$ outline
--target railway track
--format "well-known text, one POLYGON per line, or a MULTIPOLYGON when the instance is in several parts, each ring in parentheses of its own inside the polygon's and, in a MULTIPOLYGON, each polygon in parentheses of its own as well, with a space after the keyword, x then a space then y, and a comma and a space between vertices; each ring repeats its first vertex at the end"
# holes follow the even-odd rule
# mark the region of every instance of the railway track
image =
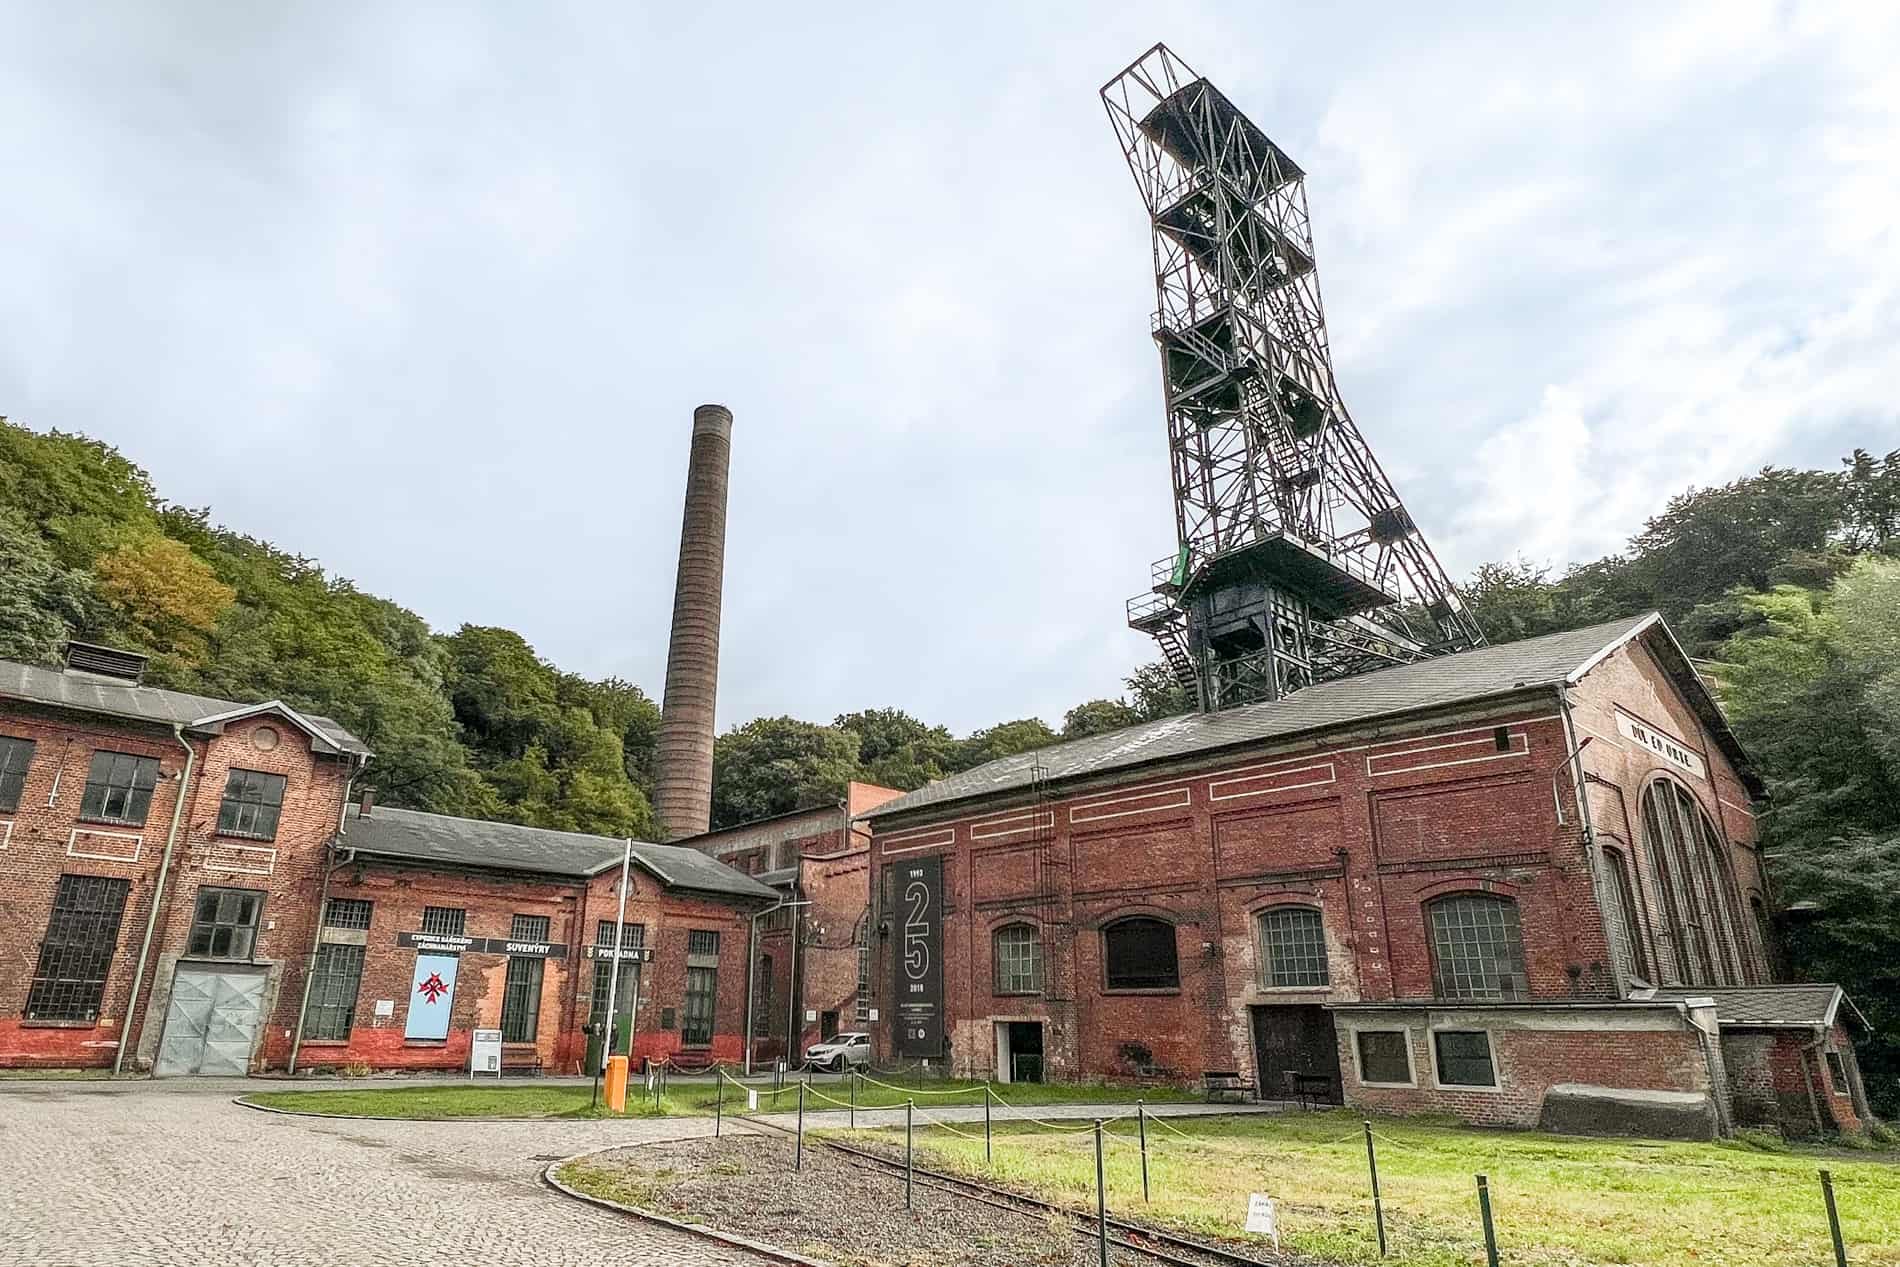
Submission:
MULTIPOLYGON (((1300 1261, 1286 1254, 1263 1260, 1220 1245, 1184 1237, 1110 1215, 1107 1219, 1109 1245, 1124 1253, 1116 1256, 1119 1264, 1129 1252, 1170 1267, 1282 1267, 1300 1261)), ((913 1182, 1040 1221, 1055 1213, 1072 1223, 1078 1235, 1092 1242, 1098 1238, 1098 1229, 1093 1217, 1074 1209, 971 1178, 912 1165, 913 1182)), ((811 1141, 848 1157, 854 1164, 902 1176, 906 1168, 901 1159, 834 1140, 811 1141)), ((746 1116, 746 1124, 790 1136, 794 1133, 787 1128, 746 1116)))

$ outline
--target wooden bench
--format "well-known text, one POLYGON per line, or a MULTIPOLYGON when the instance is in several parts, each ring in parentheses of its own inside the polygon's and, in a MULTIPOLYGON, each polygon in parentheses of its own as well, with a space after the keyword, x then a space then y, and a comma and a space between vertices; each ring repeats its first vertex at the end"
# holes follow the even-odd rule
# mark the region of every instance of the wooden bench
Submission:
POLYGON ((543 1072, 542 1060, 538 1048, 532 1045, 504 1045, 502 1054, 500 1073, 504 1075, 511 1073, 524 1073, 540 1076, 543 1072))
POLYGON ((1203 1077, 1206 1097, 1209 1103, 1227 1100, 1246 1102, 1254 1099, 1255 1087, 1254 1080, 1232 1070, 1210 1070, 1204 1072, 1203 1077))
POLYGON ((1284 1072, 1285 1086, 1289 1098, 1297 1099, 1303 1109, 1310 1107, 1315 1102, 1324 1105, 1333 1104, 1334 1080, 1330 1075, 1307 1073, 1289 1070, 1284 1072))

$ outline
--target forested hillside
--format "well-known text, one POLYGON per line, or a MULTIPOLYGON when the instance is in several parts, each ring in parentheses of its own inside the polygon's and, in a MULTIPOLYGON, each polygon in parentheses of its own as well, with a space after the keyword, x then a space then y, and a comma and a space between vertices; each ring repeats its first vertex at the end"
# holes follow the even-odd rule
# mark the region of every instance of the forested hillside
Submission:
MULTIPOLYGON (((389 803, 613 835, 650 833, 649 782, 658 707, 637 684, 567 674, 539 657, 518 632, 475 625, 437 634, 413 613, 264 542, 215 524, 209 512, 166 503, 142 470, 111 448, 75 435, 40 435, 0 419, 0 658, 50 663, 69 634, 149 651, 152 683, 241 700, 275 697, 340 719, 378 751, 372 780, 389 803)), ((1620 553, 1561 573, 1522 559, 1482 565, 1465 591, 1490 639, 1500 642, 1660 609, 1713 682, 1771 790, 1763 822, 1793 972, 1844 982, 1876 1028, 1862 1055, 1871 1090, 1892 1114, 1900 1105, 1900 922, 1900 455, 1855 452, 1837 472, 1777 469, 1673 498, 1620 553)), ((1186 710, 1189 702, 1158 664, 1132 675, 1122 695, 1078 704, 1058 733, 1036 717, 1003 722, 960 738, 894 708, 844 713, 826 725, 786 717, 754 719, 717 739, 714 818, 720 826, 838 799, 851 778, 907 789, 993 758, 1186 710)))

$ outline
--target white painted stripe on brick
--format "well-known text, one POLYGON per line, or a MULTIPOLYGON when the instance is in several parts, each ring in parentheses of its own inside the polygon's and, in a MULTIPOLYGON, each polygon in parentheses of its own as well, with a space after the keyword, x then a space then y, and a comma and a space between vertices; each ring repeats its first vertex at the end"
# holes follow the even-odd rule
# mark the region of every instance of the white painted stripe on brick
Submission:
POLYGON ((72 857, 107 861, 135 863, 139 860, 142 849, 142 835, 136 834, 95 831, 90 829, 74 828, 69 838, 67 855, 72 857), (133 841, 131 855, 99 853, 83 851, 77 848, 80 836, 105 840, 114 839, 133 841))
POLYGON ((1369 754, 1365 759, 1367 777, 1377 777, 1500 760, 1528 758, 1528 737, 1521 731, 1512 730, 1507 732, 1507 743, 1513 745, 1508 752, 1493 752, 1487 755, 1403 766, 1387 770, 1376 770, 1373 763, 1380 760, 1393 760, 1425 753, 1477 746, 1495 743, 1492 738, 1463 740, 1452 743, 1420 746, 1387 753, 1369 754), (1522 740, 1522 747, 1515 746, 1522 740))
POLYGON ((1085 802, 1071 807, 1069 811, 1069 823, 1083 823, 1189 807, 1191 803, 1191 789, 1184 784, 1175 787, 1085 802), (1151 801, 1155 803, 1133 808, 1103 812, 1086 812, 1133 801, 1151 801))
POLYGON ((1013 814, 972 822, 969 832, 972 841, 998 839, 1047 829, 1054 829, 1054 814, 1052 810, 1045 810, 1013 814), (1023 824, 1012 827, 1007 824, 1023 824))
POLYGON ((1329 761, 1265 773, 1212 781, 1208 787, 1211 801, 1227 801, 1332 784, 1338 779, 1336 765, 1329 761), (1223 792, 1218 789, 1245 783, 1254 783, 1283 775, 1292 775, 1323 770, 1326 777, 1288 784, 1276 784, 1244 792, 1223 792))
POLYGON ((205 859, 203 869, 210 872, 267 876, 273 874, 277 851, 274 847, 251 845, 240 845, 219 843, 213 848, 225 853, 255 854, 264 856, 256 861, 262 865, 240 865, 236 862, 218 862, 212 856, 205 859))

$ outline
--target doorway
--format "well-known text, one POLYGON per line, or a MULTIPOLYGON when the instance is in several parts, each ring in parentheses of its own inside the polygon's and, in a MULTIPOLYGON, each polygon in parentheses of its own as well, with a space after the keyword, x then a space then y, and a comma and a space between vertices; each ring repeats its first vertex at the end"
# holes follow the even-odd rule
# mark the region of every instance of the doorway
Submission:
POLYGON ((1006 1083, 1039 1082, 1043 1081, 1043 1027, 1040 1022, 1004 1021, 995 1023, 996 1071, 998 1080, 1006 1083))
POLYGON ((166 1020, 153 1071, 155 1076, 247 1076, 259 1025, 266 978, 263 970, 184 965, 177 967, 167 1008, 166 1020))
POLYGON ((1257 1066, 1257 1088, 1261 1098, 1278 1098, 1304 1094, 1336 1105, 1343 1102, 1336 1031, 1332 1016, 1323 1006, 1313 1005, 1257 1006, 1250 1009, 1257 1066))
MULTIPOLYGON (((629 1038, 633 1021, 633 1003, 638 993, 642 964, 623 961, 619 974, 613 1020, 614 1036, 611 1050, 605 1050, 605 1035, 597 1029, 588 1035, 587 1056, 587 1073, 592 1075, 603 1071, 604 1056, 608 1054, 630 1054, 629 1038)), ((610 960, 595 960, 589 1018, 591 1029, 605 1022, 612 965, 610 960)))

